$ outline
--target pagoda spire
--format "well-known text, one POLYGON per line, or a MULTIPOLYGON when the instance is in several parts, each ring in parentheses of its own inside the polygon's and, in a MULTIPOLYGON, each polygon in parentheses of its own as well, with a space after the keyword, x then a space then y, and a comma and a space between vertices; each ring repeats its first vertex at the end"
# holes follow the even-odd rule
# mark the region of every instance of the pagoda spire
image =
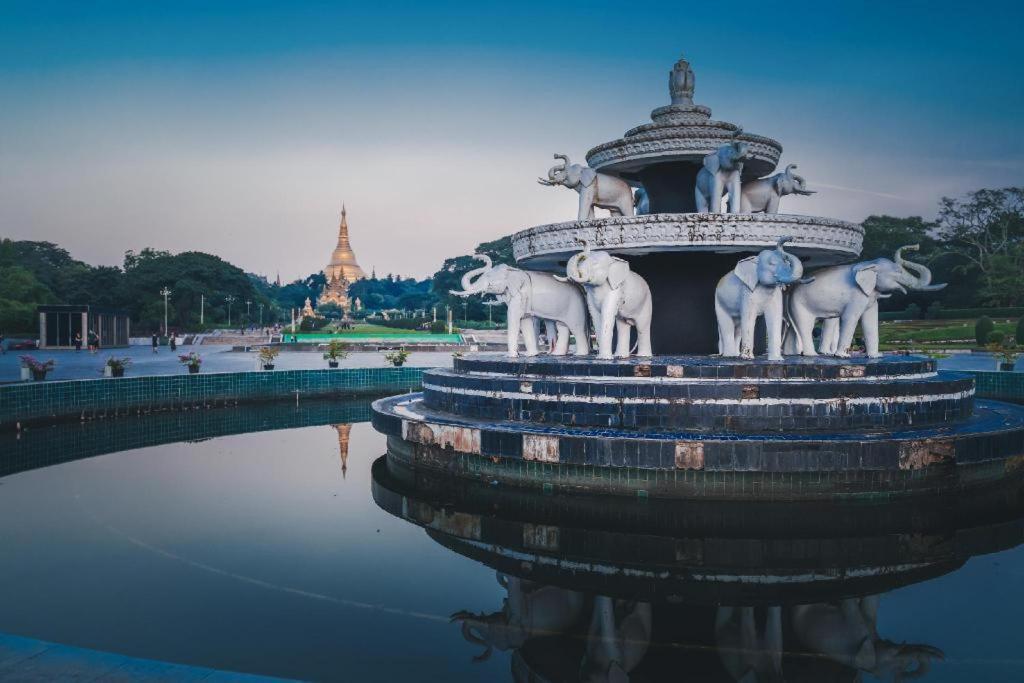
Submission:
POLYGON ((338 247, 350 250, 349 235, 347 220, 347 210, 343 201, 339 228, 338 247))

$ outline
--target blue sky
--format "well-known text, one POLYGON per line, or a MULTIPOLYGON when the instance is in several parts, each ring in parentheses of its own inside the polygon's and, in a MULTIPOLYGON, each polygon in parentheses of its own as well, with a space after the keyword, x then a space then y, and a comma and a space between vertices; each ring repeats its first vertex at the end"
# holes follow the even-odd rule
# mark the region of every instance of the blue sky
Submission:
POLYGON ((712 107, 714 116, 783 142, 783 163, 795 162, 819 193, 810 199, 789 198, 787 210, 858 220, 872 213, 931 216, 940 196, 1024 182, 1024 104, 1018 34, 1024 11, 1015 3, 594 3, 218 3, 208 2, 0 2, 0 236, 55 240, 90 262, 119 263, 126 248, 201 249, 219 254, 250 270, 290 279, 321 268, 332 247, 339 203, 348 203, 354 245, 365 268, 422 276, 434 270, 444 257, 524 227, 573 217, 574 194, 535 184, 556 151, 581 159, 588 149, 648 120, 650 110, 667 102, 666 71, 685 52, 697 75, 696 101, 712 107))

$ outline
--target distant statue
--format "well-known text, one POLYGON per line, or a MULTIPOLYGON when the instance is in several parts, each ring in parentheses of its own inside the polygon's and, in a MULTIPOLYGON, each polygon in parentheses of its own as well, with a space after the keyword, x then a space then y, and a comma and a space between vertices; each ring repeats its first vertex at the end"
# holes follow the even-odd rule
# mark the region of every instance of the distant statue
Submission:
POLYGON ((749 149, 748 144, 739 140, 742 129, 737 129, 731 142, 718 148, 715 152, 704 157, 702 168, 698 171, 695 190, 696 207, 699 213, 720 213, 723 195, 728 194, 728 213, 739 213, 741 208, 741 179, 744 163, 748 157, 749 149))
POLYGON ((634 191, 634 206, 636 215, 644 215, 650 213, 650 209, 649 196, 645 188, 641 186, 634 191))
POLYGON ((686 59, 681 57, 675 64, 669 75, 669 85, 672 105, 679 105, 688 106, 693 104, 693 97, 695 86, 695 75, 686 59))
POLYGON ((790 194, 795 194, 807 196, 816 192, 807 189, 804 177, 792 173, 798 166, 790 163, 783 172, 764 178, 758 179, 743 183, 741 191, 741 213, 766 213, 773 214, 778 213, 781 198, 790 194))
POLYGON ((578 192, 579 196, 578 221, 593 219, 595 207, 609 210, 613 215, 630 216, 634 215, 634 201, 631 188, 625 181, 610 175, 600 173, 587 166, 569 163, 569 158, 565 155, 555 153, 554 157, 563 161, 549 169, 547 179, 537 178, 540 184, 548 186, 563 185, 578 192))
POLYGON ((312 305, 310 297, 306 297, 304 305, 302 312, 302 316, 306 318, 313 318, 317 315, 312 305))

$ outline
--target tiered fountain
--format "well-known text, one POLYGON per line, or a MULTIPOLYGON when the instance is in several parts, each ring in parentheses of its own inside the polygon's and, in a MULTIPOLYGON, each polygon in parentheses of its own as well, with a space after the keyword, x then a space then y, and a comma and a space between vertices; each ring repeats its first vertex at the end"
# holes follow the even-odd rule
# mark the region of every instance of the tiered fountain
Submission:
POLYGON ((561 156, 542 184, 567 186, 580 193, 578 220, 530 228, 512 237, 519 268, 485 265, 463 278, 463 295, 492 293, 509 306, 509 354, 480 354, 456 358, 453 369, 426 372, 423 393, 382 400, 374 404, 374 426, 388 435, 388 467, 550 490, 612 493, 654 497, 793 500, 942 493, 994 484, 1015 475, 1024 461, 1024 408, 975 399, 971 377, 937 370, 933 359, 882 355, 878 351, 878 299, 910 290, 937 290, 926 267, 903 258, 910 244, 889 258, 850 264, 861 251, 862 228, 839 220, 777 213, 785 195, 811 193, 792 165, 772 176, 783 150, 778 142, 711 119, 709 108, 693 104, 694 75, 683 59, 670 72, 671 105, 653 110, 652 121, 588 152, 586 167, 561 156), (550 353, 539 353, 538 329, 547 326, 550 353), (850 353, 859 325, 865 352, 850 353), (611 217, 594 218, 594 208, 609 210, 611 217), (591 353, 590 328, 595 332, 596 353, 591 353))

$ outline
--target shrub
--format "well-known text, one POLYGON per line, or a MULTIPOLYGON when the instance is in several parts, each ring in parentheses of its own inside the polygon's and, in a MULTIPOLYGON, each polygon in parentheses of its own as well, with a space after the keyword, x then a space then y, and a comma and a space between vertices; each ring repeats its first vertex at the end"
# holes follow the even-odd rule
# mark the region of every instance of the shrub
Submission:
POLYGON ((982 316, 977 321, 975 325, 975 336, 978 346, 985 346, 989 340, 989 335, 994 331, 994 322, 987 316, 982 316))
POLYGON ((921 311, 920 307, 915 303, 911 303, 906 307, 905 311, 908 319, 917 319, 921 318, 921 311))
POLYGON ((399 349, 384 355, 385 361, 396 367, 402 367, 409 356, 409 352, 404 349, 399 349))
POLYGON ((979 308, 947 309, 941 308, 933 315, 937 319, 968 319, 986 316, 1004 318, 1013 318, 1024 316, 1024 308, 1014 307, 1007 307, 1005 308, 979 308))
POLYGON ((302 332, 311 332, 321 330, 328 322, 328 320, 324 318, 308 317, 304 317, 299 326, 299 330, 302 332))
POLYGON ((1015 330, 1015 336, 1014 334, 1016 340, 1024 340, 1024 315, 1018 321, 1015 330))
POLYGON ((331 361, 337 361, 346 358, 348 355, 347 345, 339 339, 332 339, 328 344, 322 358, 331 361))
POLYGON ((443 321, 435 321, 430 324, 430 333, 435 334, 443 334, 447 332, 447 324, 443 321))
POLYGON ((925 319, 936 319, 941 317, 942 313, 942 304, 938 301, 933 301, 929 306, 925 313, 925 319))
POLYGON ((1002 331, 996 330, 989 333, 987 337, 987 345, 999 345, 1001 346, 1006 336, 1002 331))

